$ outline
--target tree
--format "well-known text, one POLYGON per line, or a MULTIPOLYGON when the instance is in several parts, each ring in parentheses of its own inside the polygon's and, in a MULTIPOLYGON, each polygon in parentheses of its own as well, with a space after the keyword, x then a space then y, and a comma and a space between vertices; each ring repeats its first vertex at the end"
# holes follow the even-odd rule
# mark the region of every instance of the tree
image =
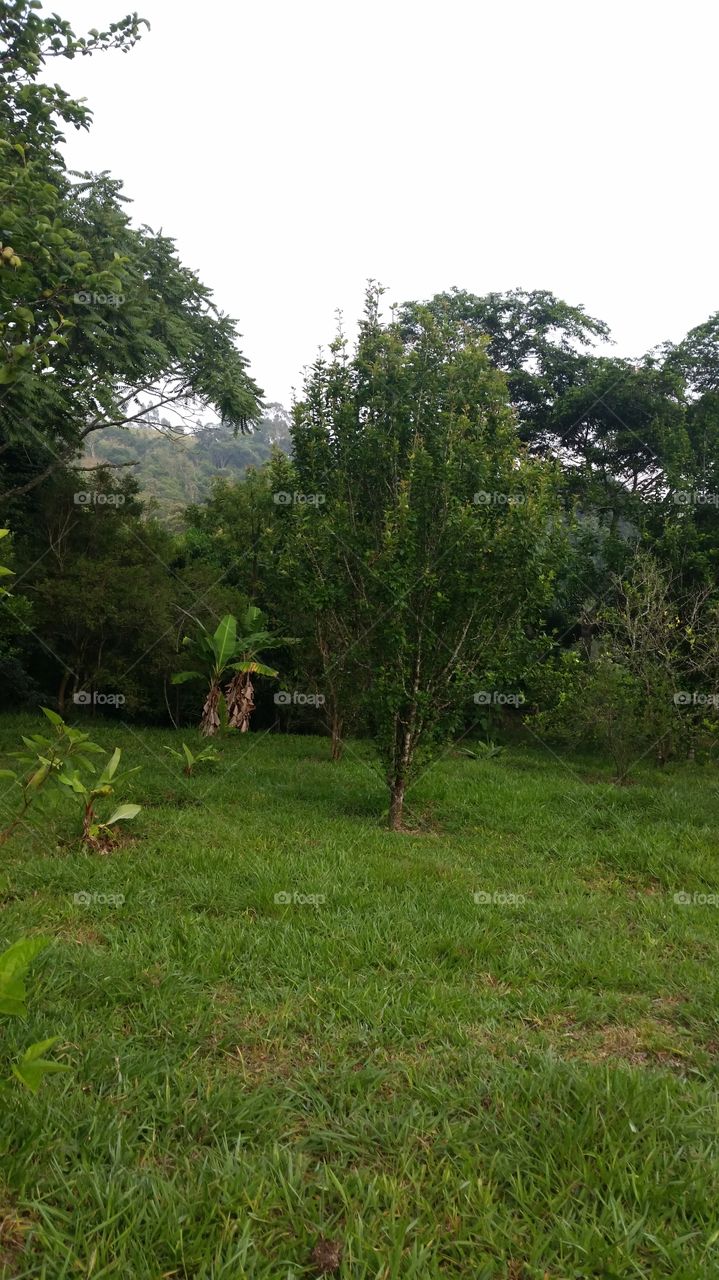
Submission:
POLYGON ((7 43, 0 94, 0 118, 5 126, 0 186, 0 241, 0 496, 8 501, 32 490, 54 471, 73 462, 93 432, 132 423, 157 424, 159 409, 169 409, 177 426, 211 408, 236 431, 245 431, 259 416, 259 392, 236 345, 236 323, 216 310, 209 291, 178 259, 171 239, 146 227, 134 228, 125 212, 121 184, 106 174, 73 178, 66 173, 61 154, 61 123, 87 129, 90 112, 61 91, 39 81, 47 61, 54 56, 72 57, 110 47, 129 48, 139 36, 140 23, 135 14, 83 41, 59 17, 39 18, 35 0, 19 0, 0 9, 0 44, 7 43))
POLYGON ((350 620, 356 660, 372 673, 366 697, 390 791, 389 823, 401 830, 406 792, 420 765, 453 733, 471 693, 487 669, 501 670, 503 660, 521 644, 523 628, 549 596, 555 556, 554 509, 548 468, 525 457, 508 403, 504 376, 491 366, 484 341, 470 335, 453 320, 416 306, 411 333, 401 322, 382 323, 379 313, 380 290, 371 286, 355 352, 349 359, 344 338, 337 339, 329 363, 319 362, 310 373, 305 397, 297 407, 293 439, 300 492, 326 495, 309 516, 338 543, 353 586, 355 602, 350 620))
POLYGON ((581 306, 572 306, 545 290, 517 290, 480 296, 456 288, 436 295, 425 304, 408 303, 399 311, 403 334, 413 336, 422 330, 422 310, 429 311, 436 319, 449 321, 466 334, 486 338, 488 356, 492 363, 506 374, 509 397, 518 417, 520 437, 533 449, 544 453, 556 447, 556 439, 550 420, 553 407, 568 389, 582 382, 587 361, 595 342, 609 342, 609 329, 605 323, 587 315, 581 306))

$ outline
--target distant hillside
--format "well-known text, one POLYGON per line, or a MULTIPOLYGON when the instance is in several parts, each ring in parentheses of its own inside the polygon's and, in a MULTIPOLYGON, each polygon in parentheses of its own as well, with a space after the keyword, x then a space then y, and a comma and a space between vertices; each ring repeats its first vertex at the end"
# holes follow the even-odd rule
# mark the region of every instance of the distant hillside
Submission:
POLYGON ((88 438, 87 464, 138 461, 131 473, 137 478, 150 513, 174 530, 181 529, 184 509, 190 504, 200 502, 209 496, 215 478, 240 479, 249 466, 258 466, 268 460, 273 444, 286 452, 290 451, 290 414, 281 404, 272 403, 252 435, 233 437, 231 429, 208 425, 180 437, 166 434, 160 429, 141 427, 106 430, 88 438))

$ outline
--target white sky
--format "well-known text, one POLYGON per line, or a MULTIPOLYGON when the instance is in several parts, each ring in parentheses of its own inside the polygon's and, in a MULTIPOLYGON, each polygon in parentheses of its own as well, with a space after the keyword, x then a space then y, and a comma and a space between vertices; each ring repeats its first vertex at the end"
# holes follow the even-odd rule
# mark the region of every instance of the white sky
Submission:
POLYGON ((92 132, 68 137, 68 162, 73 168, 110 169, 134 199, 134 218, 175 236, 182 259, 213 289, 219 305, 239 320, 244 350, 267 397, 289 403, 291 386, 300 386, 301 369, 333 334, 336 307, 351 321, 360 313, 366 277, 380 278, 391 300, 423 298, 454 285, 479 293, 514 288, 547 288, 610 323, 620 354, 637 355, 666 338, 676 339, 719 308, 717 246, 717 61, 719 6, 708 0, 450 0, 203 0, 57 0, 56 7, 78 32, 123 16, 134 4, 152 27, 133 52, 51 63, 52 74, 68 91, 86 96, 96 116, 92 132))

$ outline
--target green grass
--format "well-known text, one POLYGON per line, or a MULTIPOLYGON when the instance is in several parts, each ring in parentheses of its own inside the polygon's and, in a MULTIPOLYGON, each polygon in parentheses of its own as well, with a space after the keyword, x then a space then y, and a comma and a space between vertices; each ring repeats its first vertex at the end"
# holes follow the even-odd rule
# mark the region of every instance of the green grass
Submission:
MULTIPOLYGON (((123 745, 127 764, 143 764, 124 797, 146 805, 120 847, 106 856, 80 851, 65 818, 51 837, 22 836, 5 847, 0 946, 32 931, 54 940, 34 969, 29 1020, 2 1020, 3 1053, 58 1032, 71 1073, 50 1079, 36 1097, 13 1087, 0 1124, 0 1251, 7 1277, 298 1279, 316 1274, 310 1257, 319 1237, 343 1243, 339 1276, 351 1280, 458 1276, 472 1280, 656 1276, 691 1280, 719 1275, 719 907, 675 904, 674 892, 718 892, 719 777, 713 768, 640 769, 636 786, 617 788, 597 761, 564 764, 547 752, 514 748, 498 762, 446 756, 409 796, 417 834, 393 835, 379 825, 386 794, 365 743, 334 766, 322 739, 254 735, 225 743, 220 764, 186 781, 162 745, 180 740, 171 733, 105 726, 94 735, 106 746, 123 745), (122 906, 75 903, 79 892, 124 895, 122 906), (324 895, 323 905, 275 903, 280 892, 324 895), (516 903, 475 904, 477 891, 518 895, 516 903)), ((0 725, 0 749, 10 749, 28 722, 6 717, 0 725)))

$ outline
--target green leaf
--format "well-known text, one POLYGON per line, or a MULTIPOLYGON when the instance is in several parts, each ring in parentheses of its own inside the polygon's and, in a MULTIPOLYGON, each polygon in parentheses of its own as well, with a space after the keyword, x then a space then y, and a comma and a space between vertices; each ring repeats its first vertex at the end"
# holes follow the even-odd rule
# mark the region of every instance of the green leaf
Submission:
POLYGON ((41 708, 43 713, 52 724, 56 726, 64 726, 64 722, 61 716, 56 712, 47 707, 43 706, 41 708))
POLYGON ((118 821, 130 820, 136 817, 141 810, 141 806, 134 804, 123 804, 118 807, 104 825, 108 826, 118 821))
POLYGON ((231 664, 231 669, 240 673, 257 674, 275 678, 278 674, 278 671, 256 661, 242 661, 237 663, 231 664))
POLYGON ((189 767, 192 768, 195 759, 190 749, 183 743, 182 745, 185 758, 189 767))
POLYGON ((116 748, 112 756, 99 777, 98 781, 101 786, 107 783, 111 782, 118 768, 122 753, 121 748, 116 748))
POLYGON ((44 765, 31 776, 26 785, 27 789, 32 790, 37 790, 44 782, 47 779, 50 769, 48 765, 44 765))
POLYGON ((40 937, 28 937, 19 940, 0 955, 0 1013, 23 1016, 26 1011, 26 993, 24 980, 30 965, 37 955, 48 946, 48 940, 40 937))
POLYGON ((201 672, 195 671, 183 671, 172 675, 171 680, 171 684, 181 684, 193 679, 203 679, 207 678, 201 672))
POLYGON ((84 795, 88 794, 87 789, 78 774, 74 772, 65 771, 57 775, 57 781, 63 785, 70 787, 75 793, 84 795))
POLYGON ((227 614, 221 620, 213 636, 213 644, 215 660, 219 669, 223 670, 231 657, 235 654, 237 646, 237 625, 235 617, 231 614, 227 614))
POLYGON ((43 1054, 57 1042, 59 1037, 55 1036, 44 1041, 38 1042, 29 1047, 13 1068, 14 1075, 34 1093, 38 1090, 45 1076, 49 1074, 60 1073, 70 1069, 66 1065, 43 1058, 43 1054))

